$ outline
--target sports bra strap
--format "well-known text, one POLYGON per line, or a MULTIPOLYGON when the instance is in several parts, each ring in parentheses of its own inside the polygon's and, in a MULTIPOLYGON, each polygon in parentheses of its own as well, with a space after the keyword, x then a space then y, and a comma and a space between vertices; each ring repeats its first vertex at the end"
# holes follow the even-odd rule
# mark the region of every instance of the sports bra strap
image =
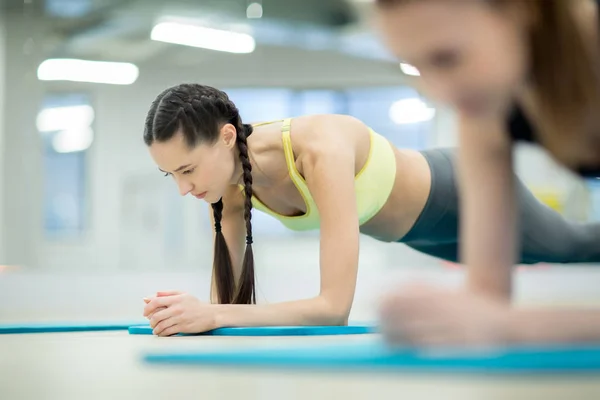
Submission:
POLYGON ((268 121, 258 123, 250 124, 254 127, 264 126, 267 125, 275 123, 285 121, 282 119, 278 120, 268 121))

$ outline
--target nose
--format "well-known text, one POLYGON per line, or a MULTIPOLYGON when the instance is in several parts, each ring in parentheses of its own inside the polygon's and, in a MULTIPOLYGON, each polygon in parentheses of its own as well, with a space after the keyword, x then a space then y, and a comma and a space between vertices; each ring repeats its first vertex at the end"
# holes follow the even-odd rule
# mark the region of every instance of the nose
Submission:
POLYGON ((193 185, 190 183, 183 180, 178 180, 177 184, 181 196, 184 196, 191 192, 193 189, 193 185))

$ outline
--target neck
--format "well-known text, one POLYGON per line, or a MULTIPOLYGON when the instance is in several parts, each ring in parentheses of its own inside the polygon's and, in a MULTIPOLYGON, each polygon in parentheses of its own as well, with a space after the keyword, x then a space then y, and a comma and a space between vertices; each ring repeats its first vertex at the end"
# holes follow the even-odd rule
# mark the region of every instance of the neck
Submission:
MULTIPOLYGON (((269 182, 268 178, 262 172, 255 160, 252 152, 249 147, 249 159, 252 166, 252 171, 253 187, 260 186, 268 186, 269 182)), ((235 159, 235 166, 231 181, 229 182, 233 185, 244 185, 243 174, 243 169, 242 164, 239 158, 239 151, 237 148, 234 155, 235 159)))

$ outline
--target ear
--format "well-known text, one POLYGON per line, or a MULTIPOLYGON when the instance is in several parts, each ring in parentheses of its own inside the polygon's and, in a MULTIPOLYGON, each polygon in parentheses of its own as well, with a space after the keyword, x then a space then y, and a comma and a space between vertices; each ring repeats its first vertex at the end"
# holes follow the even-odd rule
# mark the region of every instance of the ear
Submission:
POLYGON ((237 136, 237 131, 233 125, 228 123, 221 128, 220 135, 221 140, 226 147, 230 149, 236 146, 237 136))

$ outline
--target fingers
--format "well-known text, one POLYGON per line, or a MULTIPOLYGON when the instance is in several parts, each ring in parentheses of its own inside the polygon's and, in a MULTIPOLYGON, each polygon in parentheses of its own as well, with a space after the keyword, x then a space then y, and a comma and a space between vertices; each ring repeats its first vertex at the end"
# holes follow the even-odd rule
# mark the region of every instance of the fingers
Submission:
POLYGON ((182 333, 179 325, 176 324, 164 330, 159 336, 166 337, 182 333))
POLYGON ((185 292, 177 291, 161 291, 157 292, 157 294, 158 297, 163 297, 167 296, 180 295, 184 293, 185 292))
POLYGON ((150 326, 153 328, 157 325, 162 321, 170 317, 174 317, 173 308, 163 307, 158 309, 156 309, 158 310, 147 318, 150 320, 150 326))
MULTIPOLYGON (((159 291, 156 293, 156 297, 163 297, 167 296, 180 295, 184 293, 185 292, 177 291, 159 291)), ((144 297, 143 300, 147 305, 152 299, 150 298, 144 297)))
POLYGON ((156 297, 150 300, 144 308, 143 316, 147 317, 157 311, 158 308, 171 306, 179 300, 179 296, 173 295, 172 296, 160 297, 156 297))
POLYGON ((167 307, 159 307, 154 311, 147 315, 146 318, 149 320, 159 311, 167 309, 167 307))
POLYGON ((170 317, 159 322, 153 330, 153 334, 160 336, 169 336, 178 333, 176 327, 177 321, 175 317, 170 317))

